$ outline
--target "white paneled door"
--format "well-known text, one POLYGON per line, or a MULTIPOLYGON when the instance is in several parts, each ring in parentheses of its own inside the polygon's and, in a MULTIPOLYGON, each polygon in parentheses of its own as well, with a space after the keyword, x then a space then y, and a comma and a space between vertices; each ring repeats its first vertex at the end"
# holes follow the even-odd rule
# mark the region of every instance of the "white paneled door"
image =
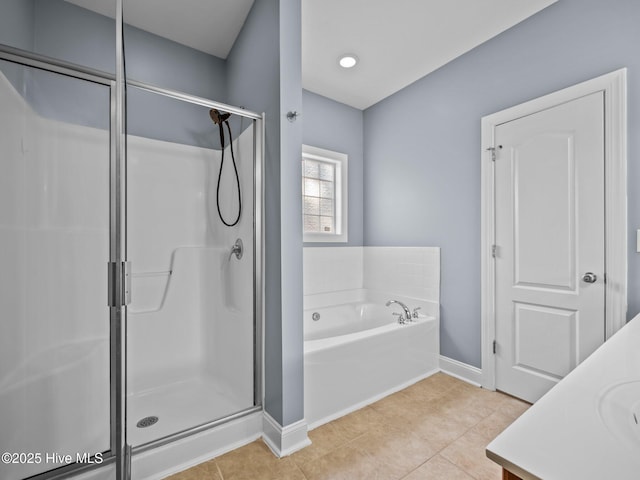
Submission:
POLYGON ((496 388, 532 403, 537 400, 599 346, 605 340, 605 278, 604 93, 600 91, 499 125, 495 128, 495 239, 496 388))

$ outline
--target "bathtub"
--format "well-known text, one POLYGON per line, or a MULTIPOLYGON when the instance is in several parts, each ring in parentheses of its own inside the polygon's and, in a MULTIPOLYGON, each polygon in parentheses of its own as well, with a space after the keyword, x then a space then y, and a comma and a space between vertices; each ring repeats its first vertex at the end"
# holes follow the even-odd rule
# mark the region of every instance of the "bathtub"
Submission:
POLYGON ((439 351, 439 327, 437 319, 437 306, 427 305, 423 302, 402 299, 411 309, 419 306, 430 315, 422 314, 411 322, 401 325, 391 313, 400 309, 385 306, 383 302, 366 299, 348 303, 306 309, 304 313, 304 328, 305 418, 311 429, 376 401, 438 371, 439 351))

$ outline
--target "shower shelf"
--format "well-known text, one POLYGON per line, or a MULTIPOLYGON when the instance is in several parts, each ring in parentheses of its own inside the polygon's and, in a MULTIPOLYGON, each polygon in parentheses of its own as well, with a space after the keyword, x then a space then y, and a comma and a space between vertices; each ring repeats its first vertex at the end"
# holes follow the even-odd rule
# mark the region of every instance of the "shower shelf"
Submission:
MULTIPOLYGON (((170 258, 169 270, 143 271, 134 271, 131 275, 131 283, 132 301, 128 308, 130 314, 147 314, 159 312, 164 308, 169 297, 174 298, 170 302, 182 301, 190 294, 186 293, 196 285, 189 286, 194 275, 199 278, 203 275, 202 268, 210 274, 217 278, 228 253, 228 248, 208 246, 179 246, 172 251, 170 258), (177 289, 175 294, 170 292, 177 289)), ((135 269, 135 260, 133 264, 135 269)))
POLYGON ((133 314, 139 314, 152 313, 160 311, 164 304, 167 294, 172 271, 162 271, 158 272, 143 272, 131 274, 132 290, 132 302, 129 308, 129 312, 133 314))

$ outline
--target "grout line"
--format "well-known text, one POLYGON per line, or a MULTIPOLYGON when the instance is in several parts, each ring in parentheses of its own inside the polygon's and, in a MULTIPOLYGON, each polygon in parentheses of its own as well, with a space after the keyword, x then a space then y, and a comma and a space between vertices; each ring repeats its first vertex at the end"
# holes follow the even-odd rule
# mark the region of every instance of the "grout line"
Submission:
POLYGON ((440 453, 437 452, 432 455, 432 456, 428 458, 422 463, 415 468, 399 479, 400 480, 402 480, 408 477, 414 472, 419 469, 424 465, 430 461, 440 453))
POLYGON ((216 468, 220 477, 221 480, 224 480, 224 476, 221 470, 217 461, 215 461, 216 468))

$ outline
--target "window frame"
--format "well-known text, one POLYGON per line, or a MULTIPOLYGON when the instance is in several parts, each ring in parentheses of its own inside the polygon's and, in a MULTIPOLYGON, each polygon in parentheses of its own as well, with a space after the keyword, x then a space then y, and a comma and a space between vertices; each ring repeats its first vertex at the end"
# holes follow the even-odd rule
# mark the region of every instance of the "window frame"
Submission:
MULTIPOLYGON (((303 217, 303 243, 346 243, 348 240, 348 155, 346 154, 303 144, 302 149, 301 163, 305 159, 327 162, 331 163, 335 165, 335 188, 334 192, 335 212, 335 232, 328 233, 320 232, 304 232, 304 209, 302 213, 303 217)), ((304 170, 301 173, 301 179, 304 179, 304 170)))

